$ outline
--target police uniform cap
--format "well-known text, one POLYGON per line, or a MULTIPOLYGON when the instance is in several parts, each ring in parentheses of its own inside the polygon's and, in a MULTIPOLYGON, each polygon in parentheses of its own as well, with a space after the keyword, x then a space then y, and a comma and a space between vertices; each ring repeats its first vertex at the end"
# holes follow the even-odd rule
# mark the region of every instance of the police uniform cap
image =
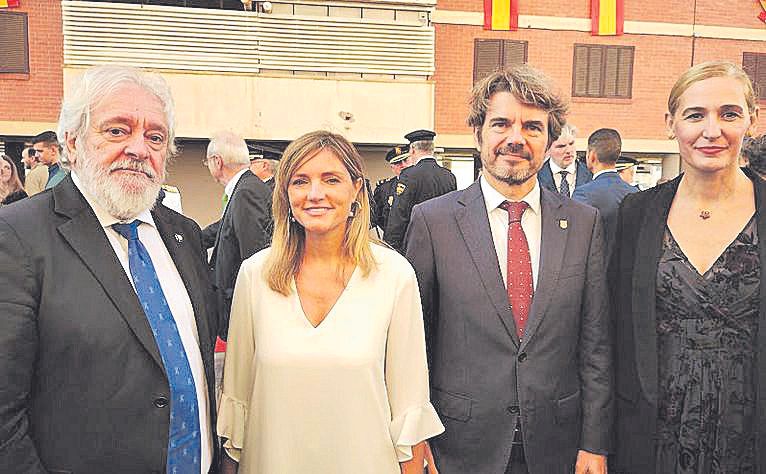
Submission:
POLYGON ((629 168, 638 164, 639 162, 638 160, 624 156, 620 156, 617 160, 615 166, 618 172, 629 168))
POLYGON ((403 137, 412 143, 419 141, 433 141, 436 134, 435 132, 428 130, 421 129, 408 133, 403 137))
POLYGON ((388 152, 385 159, 390 164, 395 164, 402 161, 408 157, 409 149, 409 145, 401 145, 393 148, 388 152))

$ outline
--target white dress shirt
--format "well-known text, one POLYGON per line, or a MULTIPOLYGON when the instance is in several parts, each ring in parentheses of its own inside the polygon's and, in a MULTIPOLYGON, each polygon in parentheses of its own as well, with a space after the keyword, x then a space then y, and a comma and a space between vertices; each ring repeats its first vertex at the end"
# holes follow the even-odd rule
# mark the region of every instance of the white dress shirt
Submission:
MULTIPOLYGON (((182 279, 156 227, 149 208, 135 216, 141 223, 138 227, 139 239, 146 248, 152 260, 162 289, 176 323, 181 340, 189 362, 196 388, 199 411, 201 438, 201 474, 206 474, 209 470, 212 460, 213 448, 209 415, 209 402, 205 374, 199 344, 197 326, 191 301, 182 279)), ((129 280, 133 284, 132 277, 129 269, 128 248, 128 241, 115 231, 111 225, 122 222, 112 216, 85 191, 76 173, 72 172, 73 181, 93 210, 129 280)))
POLYGON ((227 207, 235 188, 238 182, 244 173, 250 169, 245 167, 234 175, 226 184, 224 190, 226 197, 226 205, 223 210, 222 216, 225 211, 226 207, 227 207))
POLYGON ((562 177, 560 173, 562 171, 567 171, 568 173, 566 179, 569 185, 569 190, 570 198, 575 189, 576 181, 577 164, 575 159, 567 168, 562 168, 556 164, 553 160, 549 158, 549 164, 552 172, 555 185, 557 190, 561 190, 561 181, 562 177))
POLYGON ((606 173, 611 172, 617 172, 616 168, 610 168, 608 169, 604 169, 593 174, 592 179, 593 180, 594 180, 599 176, 606 173))
MULTIPOLYGON (((507 199, 498 191, 483 176, 479 179, 487 210, 493 240, 503 280, 507 289, 507 251, 509 216, 507 211, 498 207, 507 199)), ((540 257, 541 231, 542 226, 541 221, 540 187, 537 180, 532 190, 520 200, 527 203, 529 207, 522 216, 521 224, 528 243, 533 277, 533 285, 536 289, 540 257)))

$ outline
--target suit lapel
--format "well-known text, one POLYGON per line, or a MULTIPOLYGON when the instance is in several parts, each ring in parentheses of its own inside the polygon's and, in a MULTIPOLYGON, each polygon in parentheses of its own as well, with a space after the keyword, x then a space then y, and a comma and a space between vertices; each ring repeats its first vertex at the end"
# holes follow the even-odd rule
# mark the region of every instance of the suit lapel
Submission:
POLYGON ((160 367, 164 366, 151 329, 139 301, 131 284, 93 211, 73 184, 71 177, 67 178, 53 189, 55 212, 65 215, 71 219, 58 227, 58 232, 68 243, 101 285, 107 297, 111 300, 138 340, 160 367))
POLYGON ((221 231, 224 227, 224 223, 230 211, 231 204, 238 188, 245 178, 248 173, 253 174, 248 170, 239 177, 236 183, 228 200, 221 219, 221 224, 216 235, 214 246, 211 255, 210 267, 215 266, 218 245, 221 235, 221 231))
POLYGON ((199 343, 203 356, 207 356, 206 352, 212 348, 211 334, 208 324, 207 315, 207 308, 204 301, 205 289, 201 288, 199 276, 196 271, 194 262, 199 256, 195 254, 195 249, 191 248, 181 229, 173 228, 167 217, 166 212, 160 208, 152 212, 159 233, 177 269, 186 289, 192 305, 197 328, 199 343))
POLYGON ((634 326, 637 369, 647 400, 654 405, 657 401, 658 379, 656 304, 656 286, 657 270, 662 251, 664 235, 670 206, 675 195, 680 178, 676 178, 674 181, 660 188, 652 203, 646 207, 647 211, 639 225, 638 235, 632 278, 632 304, 633 312, 632 319, 634 326))
POLYGON ((479 273, 483 286, 496 310, 497 314, 514 345, 518 346, 515 323, 510 309, 507 292, 504 285, 490 229, 486 206, 478 179, 463 192, 457 203, 456 220, 470 255, 479 273))
POLYGON ((521 352, 533 337, 545 314, 553 294, 556 290, 558 277, 562 266, 568 232, 558 222, 569 218, 562 208, 562 201, 558 194, 541 188, 541 227, 540 259, 537 283, 528 320, 524 332, 524 336, 520 348, 521 352))

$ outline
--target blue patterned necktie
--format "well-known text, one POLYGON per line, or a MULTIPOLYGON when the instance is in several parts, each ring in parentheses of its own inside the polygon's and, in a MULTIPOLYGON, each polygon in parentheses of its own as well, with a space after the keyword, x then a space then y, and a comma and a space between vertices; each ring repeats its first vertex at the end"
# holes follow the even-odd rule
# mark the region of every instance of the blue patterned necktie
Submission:
POLYGON ((570 189, 568 181, 566 179, 569 173, 568 171, 560 171, 559 173, 561 176, 561 182, 559 191, 561 195, 568 197, 570 197, 570 189))
POLYGON ((111 227, 128 241, 129 266, 135 290, 151 327, 164 364, 169 383, 171 400, 170 407, 170 421, 167 469, 167 474, 184 474, 199 473, 201 450, 199 416, 196 389, 190 366, 175 322, 148 251, 139 239, 137 229, 141 221, 135 220, 128 224, 115 224, 111 227))

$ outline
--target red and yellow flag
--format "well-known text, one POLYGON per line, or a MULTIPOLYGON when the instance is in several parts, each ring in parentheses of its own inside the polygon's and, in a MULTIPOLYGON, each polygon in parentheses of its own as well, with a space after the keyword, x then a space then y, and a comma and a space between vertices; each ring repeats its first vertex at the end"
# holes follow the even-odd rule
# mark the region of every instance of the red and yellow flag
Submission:
POLYGON ((509 30, 514 31, 518 29, 518 0, 484 0, 484 30, 509 30))
POLYGON ((592 35, 623 35, 624 13, 624 0, 591 0, 592 35))
POLYGON ((20 5, 20 0, 0 0, 0 8, 10 8, 19 7, 20 5))

